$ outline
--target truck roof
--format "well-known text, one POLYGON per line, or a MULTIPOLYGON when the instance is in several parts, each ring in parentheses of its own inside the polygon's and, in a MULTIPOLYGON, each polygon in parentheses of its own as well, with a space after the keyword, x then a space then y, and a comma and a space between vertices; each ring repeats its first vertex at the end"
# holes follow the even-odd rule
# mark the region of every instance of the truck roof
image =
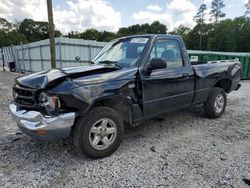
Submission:
POLYGON ((138 34, 134 35, 131 35, 123 37, 121 38, 134 37, 151 37, 149 38, 161 37, 176 38, 182 38, 178 35, 164 34, 138 34))

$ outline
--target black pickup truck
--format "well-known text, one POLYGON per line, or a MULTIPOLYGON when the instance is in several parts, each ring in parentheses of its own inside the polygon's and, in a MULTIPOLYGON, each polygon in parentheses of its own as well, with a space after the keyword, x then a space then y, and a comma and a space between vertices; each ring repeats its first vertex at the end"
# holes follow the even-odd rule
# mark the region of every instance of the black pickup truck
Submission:
POLYGON ((230 61, 206 62, 191 63, 184 44, 181 37, 169 35, 153 35, 139 35, 124 37, 111 41, 103 48, 89 65, 77 67, 50 70, 31 74, 16 79, 13 89, 13 95, 14 99, 10 106, 11 113, 19 128, 26 134, 34 138, 48 140, 68 137, 72 136, 75 144, 80 151, 91 158, 101 158, 113 153, 121 143, 125 126, 135 126, 148 119, 163 113, 187 107, 196 104, 203 104, 205 115, 210 118, 218 118, 223 114, 227 101, 227 94, 239 88, 242 69, 240 62, 234 60, 230 61))

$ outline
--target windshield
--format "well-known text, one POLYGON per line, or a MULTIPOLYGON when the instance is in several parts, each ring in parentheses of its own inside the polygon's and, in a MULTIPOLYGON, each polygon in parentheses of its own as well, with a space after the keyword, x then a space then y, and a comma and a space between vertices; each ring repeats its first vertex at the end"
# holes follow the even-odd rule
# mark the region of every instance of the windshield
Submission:
POLYGON ((96 64, 116 64, 123 67, 135 67, 137 64, 137 62, 141 55, 147 43, 149 38, 145 37, 131 37, 129 38, 124 38, 112 41, 107 44, 98 54, 94 59, 93 62, 96 64))

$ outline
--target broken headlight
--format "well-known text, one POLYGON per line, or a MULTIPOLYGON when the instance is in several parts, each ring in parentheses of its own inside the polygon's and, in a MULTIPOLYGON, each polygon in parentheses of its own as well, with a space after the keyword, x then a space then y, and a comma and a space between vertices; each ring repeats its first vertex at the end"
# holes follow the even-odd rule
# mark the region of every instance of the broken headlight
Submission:
POLYGON ((61 106, 59 98, 56 96, 50 96, 44 92, 42 92, 41 94, 40 92, 39 98, 39 102, 41 105, 41 106, 45 108, 46 112, 50 115, 57 115, 59 112, 59 110, 61 106))

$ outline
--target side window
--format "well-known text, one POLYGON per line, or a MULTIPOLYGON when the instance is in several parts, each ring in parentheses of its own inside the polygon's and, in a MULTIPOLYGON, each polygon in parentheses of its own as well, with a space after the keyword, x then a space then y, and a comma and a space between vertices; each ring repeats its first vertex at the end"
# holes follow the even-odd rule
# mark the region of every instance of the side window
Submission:
POLYGON ((167 68, 176 67, 182 67, 183 65, 180 48, 177 41, 175 40, 159 39, 161 40, 157 40, 153 47, 151 52, 150 55, 150 60, 154 58, 160 58, 164 59, 167 63, 167 68))
POLYGON ((142 53, 142 52, 144 48, 144 46, 140 46, 137 48, 137 52, 138 54, 142 53))
POLYGON ((123 47, 121 51, 121 55, 120 56, 121 58, 119 59, 126 59, 126 57, 127 47, 123 47))

